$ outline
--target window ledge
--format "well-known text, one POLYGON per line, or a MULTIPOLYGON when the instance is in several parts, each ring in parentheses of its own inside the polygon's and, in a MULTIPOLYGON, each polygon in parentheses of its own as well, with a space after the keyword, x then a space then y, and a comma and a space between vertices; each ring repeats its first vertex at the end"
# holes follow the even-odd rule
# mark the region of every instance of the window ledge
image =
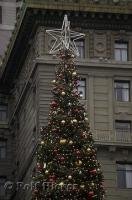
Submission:
POLYGON ((8 121, 0 121, 0 128, 8 128, 8 121))

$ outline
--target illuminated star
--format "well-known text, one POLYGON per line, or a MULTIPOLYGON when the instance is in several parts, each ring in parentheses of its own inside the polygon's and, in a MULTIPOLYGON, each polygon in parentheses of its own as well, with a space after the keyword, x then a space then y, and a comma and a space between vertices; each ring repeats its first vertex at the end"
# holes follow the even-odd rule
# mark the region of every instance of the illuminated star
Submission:
POLYGON ((85 34, 73 31, 70 30, 70 21, 68 21, 68 18, 66 14, 64 17, 64 18, 62 26, 62 29, 56 29, 50 30, 46 30, 47 33, 52 36, 55 40, 55 41, 49 53, 52 54, 57 54, 62 50, 70 50, 75 56, 79 56, 79 52, 77 47, 75 41, 85 36, 85 34))

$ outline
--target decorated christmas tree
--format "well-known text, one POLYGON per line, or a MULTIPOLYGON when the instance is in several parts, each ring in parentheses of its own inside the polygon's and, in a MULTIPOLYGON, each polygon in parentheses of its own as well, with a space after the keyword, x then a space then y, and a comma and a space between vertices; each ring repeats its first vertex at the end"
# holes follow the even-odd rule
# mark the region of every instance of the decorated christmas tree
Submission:
POLYGON ((34 186, 33 193, 33 200, 62 200, 60 199, 69 200, 100 200, 104 199, 103 177, 98 160, 97 162, 96 152, 92 135, 90 129, 86 112, 80 101, 80 96, 78 92, 79 77, 78 77, 75 65, 75 58, 78 54, 78 49, 76 48, 75 41, 85 35, 77 32, 75 32, 70 30, 70 23, 65 15, 64 19, 62 29, 48 30, 47 33, 51 35, 55 40, 55 42, 50 52, 58 56, 60 60, 55 75, 55 80, 52 81, 53 85, 53 98, 50 104, 49 118, 47 127, 41 127, 41 136, 37 152, 37 163, 33 175, 34 186))

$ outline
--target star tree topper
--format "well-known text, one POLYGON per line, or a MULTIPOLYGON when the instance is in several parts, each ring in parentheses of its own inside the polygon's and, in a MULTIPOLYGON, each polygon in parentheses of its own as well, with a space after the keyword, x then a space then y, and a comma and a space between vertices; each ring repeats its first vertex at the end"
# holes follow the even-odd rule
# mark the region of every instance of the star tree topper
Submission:
POLYGON ((66 14, 64 17, 64 18, 62 26, 62 29, 58 29, 46 30, 47 33, 54 38, 55 41, 49 53, 52 54, 56 55, 62 50, 70 50, 75 56, 79 56, 79 52, 77 47, 75 41, 85 36, 85 34, 73 31, 70 30, 70 21, 68 21, 68 18, 66 14))

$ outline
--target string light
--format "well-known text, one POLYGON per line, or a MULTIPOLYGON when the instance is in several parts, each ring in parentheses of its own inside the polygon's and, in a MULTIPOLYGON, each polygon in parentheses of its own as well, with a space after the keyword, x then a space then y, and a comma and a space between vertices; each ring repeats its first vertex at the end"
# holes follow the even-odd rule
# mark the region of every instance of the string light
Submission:
POLYGON ((62 29, 48 30, 47 32, 56 40, 50 52, 51 53, 58 55, 61 60, 55 74, 55 79, 52 81, 53 85, 53 98, 50 104, 50 109, 48 122, 47 126, 40 129, 40 133, 41 137, 39 143, 37 153, 37 164, 33 175, 33 179, 37 186, 33 192, 33 200, 48 199, 66 199, 66 200, 70 199, 103 200, 104 198, 103 176, 100 167, 101 167, 97 160, 97 156, 95 151, 93 138, 90 129, 87 115, 84 108, 80 103, 80 97, 77 89, 79 79, 74 62, 74 57, 79 54, 74 42, 85 34, 70 31, 70 23, 65 15, 64 19, 62 29), (53 187, 51 188, 43 188, 43 182, 51 183, 53 187), (67 186, 70 185, 70 188, 67 186))

